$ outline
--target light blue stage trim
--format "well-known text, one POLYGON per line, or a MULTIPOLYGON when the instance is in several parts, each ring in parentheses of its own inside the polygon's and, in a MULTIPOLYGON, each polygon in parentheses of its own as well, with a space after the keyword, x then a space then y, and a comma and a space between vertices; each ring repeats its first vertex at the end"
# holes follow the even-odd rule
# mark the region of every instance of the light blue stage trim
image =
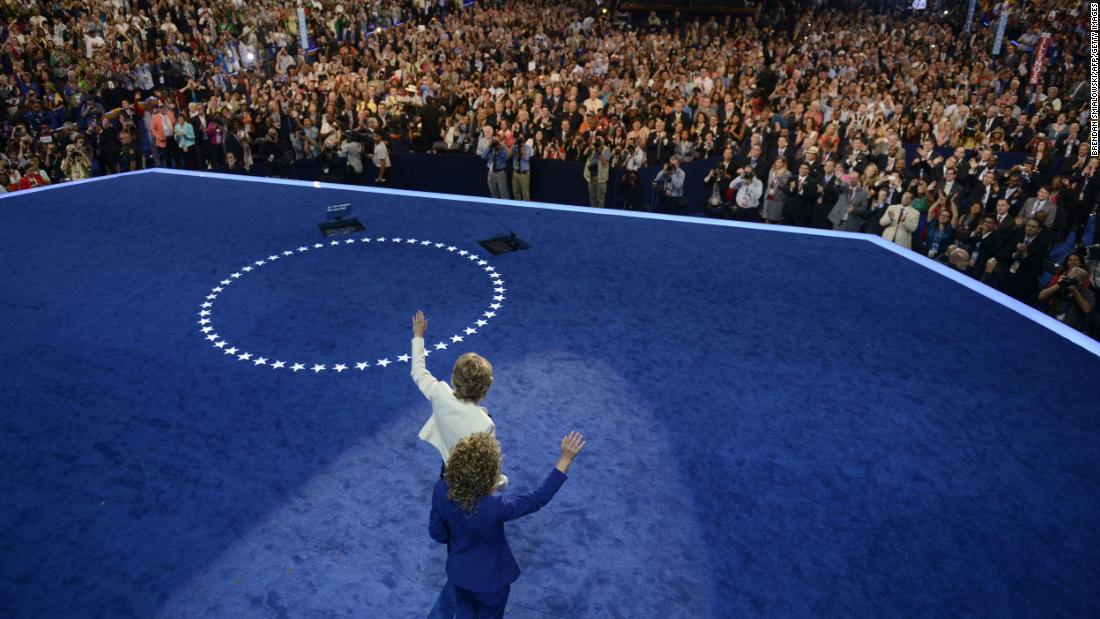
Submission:
POLYGON ((878 236, 852 232, 799 228, 787 226, 720 220, 689 216, 630 211, 460 195, 298 180, 247 176, 205 171, 192 171, 161 168, 142 170, 63 183, 5 194, 1 198, 129 175, 147 173, 156 173, 247 182, 347 191, 384 195, 417 197, 467 203, 492 204, 599 215, 645 219, 758 230, 780 233, 828 237, 870 242, 943 276, 1032 321, 1100 357, 1100 342, 1070 328, 1049 316, 951 268, 896 245, 878 236))
POLYGON ((130 171, 122 173, 110 175, 92 177, 85 179, 69 181, 26 189, 0 194, 0 199, 17 197, 52 189, 70 187, 81 184, 88 183, 134 175, 147 173, 155 171, 155 169, 143 169, 145 170, 130 171))

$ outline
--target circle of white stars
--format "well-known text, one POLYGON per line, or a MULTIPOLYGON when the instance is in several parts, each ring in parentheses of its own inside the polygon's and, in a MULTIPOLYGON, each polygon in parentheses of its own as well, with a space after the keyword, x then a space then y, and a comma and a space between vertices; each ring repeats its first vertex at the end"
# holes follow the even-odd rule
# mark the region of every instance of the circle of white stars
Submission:
POLYGON ((493 292, 490 303, 477 319, 453 335, 433 343, 425 342, 425 357, 459 343, 476 334, 494 318, 502 307, 507 289, 501 274, 481 256, 453 245, 424 239, 392 237, 359 237, 312 243, 275 253, 247 264, 227 276, 209 291, 199 309, 197 325, 202 336, 215 349, 234 360, 260 367, 291 373, 303 372, 317 374, 331 372, 338 373, 364 371, 370 368, 385 368, 392 364, 410 363, 410 354, 378 358, 361 358, 335 364, 310 362, 298 359, 269 357, 238 347, 218 333, 214 321, 214 314, 218 297, 237 282, 257 270, 303 254, 342 247, 363 247, 381 244, 440 251, 465 260, 485 273, 489 278, 493 292))

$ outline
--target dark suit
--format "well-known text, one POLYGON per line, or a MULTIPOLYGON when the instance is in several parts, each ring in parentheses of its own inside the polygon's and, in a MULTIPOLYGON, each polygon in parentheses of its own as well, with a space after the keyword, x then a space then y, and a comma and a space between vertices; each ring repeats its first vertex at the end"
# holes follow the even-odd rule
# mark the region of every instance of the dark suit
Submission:
POLYGON ((1002 195, 1002 191, 994 191, 992 185, 987 187, 983 184, 979 184, 973 191, 972 196, 972 200, 978 202, 982 205, 982 213, 991 213, 995 212, 996 204, 1002 195))
POLYGON ((1009 201, 1010 208, 1010 213, 1013 215, 1019 214, 1026 198, 1023 188, 1018 186, 1010 194, 1011 187, 1006 187, 1002 188, 1002 196, 1009 201))
POLYGON ((1009 233, 996 230, 989 234, 984 236, 972 236, 965 240, 960 239, 960 244, 964 245, 970 252, 972 265, 969 273, 980 280, 990 257, 994 257, 1001 253, 1009 238, 1009 233))
POLYGON ((1039 286, 1039 278, 1043 271, 1045 260, 1049 255, 1052 244, 1052 233, 1043 227, 1037 236, 1031 240, 1026 255, 1017 255, 1017 245, 1025 242, 1027 232, 1023 229, 1017 230, 1010 235, 1007 242, 998 255, 998 268, 1005 279, 1005 292, 1028 305, 1033 302, 1039 286), (1012 266, 1018 263, 1013 274, 1012 266))
POLYGON ((449 582, 455 586, 460 610, 473 604, 475 612, 471 616, 498 616, 491 613, 499 608, 501 617, 507 601, 508 589, 521 573, 505 536, 504 523, 538 511, 550 501, 566 480, 566 476, 554 468, 540 487, 533 492, 516 497, 503 497, 493 494, 481 499, 472 512, 465 512, 455 503, 447 500, 448 486, 443 478, 435 483, 429 520, 429 533, 436 542, 448 544, 448 555, 446 567, 449 582))
POLYGON ((819 187, 817 181, 812 175, 806 177, 800 189, 799 184, 799 178, 796 173, 790 179, 788 187, 788 197, 784 210, 784 221, 791 224, 801 226, 810 226, 812 214, 817 207, 817 200, 819 196, 819 187))
POLYGON ((840 181, 836 174, 829 178, 822 177, 819 179, 821 184, 820 190, 819 203, 813 204, 812 220, 811 224, 813 228, 829 229, 833 229, 829 219, 829 214, 839 198, 841 188, 839 187, 840 181))

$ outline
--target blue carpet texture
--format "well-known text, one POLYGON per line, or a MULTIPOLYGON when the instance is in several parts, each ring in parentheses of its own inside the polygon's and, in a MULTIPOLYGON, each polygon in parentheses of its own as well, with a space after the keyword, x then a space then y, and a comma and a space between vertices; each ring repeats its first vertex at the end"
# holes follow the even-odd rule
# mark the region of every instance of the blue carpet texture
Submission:
POLYGON ((444 550, 426 535, 430 490, 438 474, 438 455, 415 437, 429 410, 408 377, 409 316, 422 307, 430 318, 428 367, 444 378, 458 354, 473 349, 492 360, 497 378, 485 404, 496 419, 512 493, 532 488, 552 466, 565 431, 584 431, 590 442, 555 501, 539 513, 508 526, 523 575, 513 588, 509 617, 745 617, 1096 616, 1100 611, 1100 436, 1095 395, 1098 358, 1002 306, 869 242, 706 225, 150 173, 0 199, 1 338, 0 617, 424 617, 444 584, 444 550), (351 201, 373 241, 315 248, 324 204, 351 201), (532 248, 476 263, 458 252, 489 258, 475 242, 502 232, 502 224, 519 232, 532 248), (200 332, 201 310, 215 329, 200 332))

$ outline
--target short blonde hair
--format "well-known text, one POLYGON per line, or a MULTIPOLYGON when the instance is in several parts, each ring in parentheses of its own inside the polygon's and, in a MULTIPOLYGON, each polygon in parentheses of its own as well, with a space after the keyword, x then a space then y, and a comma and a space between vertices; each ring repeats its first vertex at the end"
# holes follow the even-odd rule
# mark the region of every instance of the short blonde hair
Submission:
POLYGON ((492 367, 488 360, 475 353, 469 352, 459 357, 454 366, 452 373, 452 386, 455 397, 459 399, 474 402, 479 402, 484 398, 492 384, 492 367))
POLYGON ((454 501, 463 511, 471 512, 480 500, 491 493, 500 474, 502 457, 500 445, 496 438, 485 431, 469 435, 458 442, 452 450, 444 471, 444 478, 448 487, 448 500, 454 501))

